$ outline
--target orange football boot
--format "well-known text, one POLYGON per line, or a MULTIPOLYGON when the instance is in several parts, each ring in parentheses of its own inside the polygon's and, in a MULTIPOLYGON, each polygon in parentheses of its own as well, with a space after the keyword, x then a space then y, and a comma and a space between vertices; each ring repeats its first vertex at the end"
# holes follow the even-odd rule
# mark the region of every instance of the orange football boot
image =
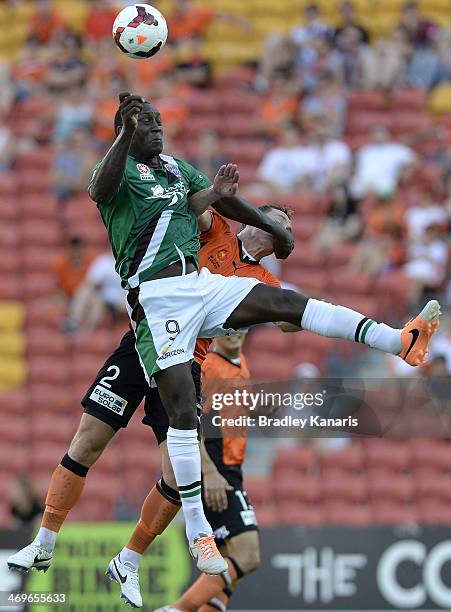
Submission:
POLYGON ((398 354, 404 361, 413 366, 417 366, 425 363, 428 353, 429 342, 432 336, 436 331, 439 325, 441 312, 438 300, 430 300, 417 317, 410 320, 404 327, 401 333, 402 351, 398 354))

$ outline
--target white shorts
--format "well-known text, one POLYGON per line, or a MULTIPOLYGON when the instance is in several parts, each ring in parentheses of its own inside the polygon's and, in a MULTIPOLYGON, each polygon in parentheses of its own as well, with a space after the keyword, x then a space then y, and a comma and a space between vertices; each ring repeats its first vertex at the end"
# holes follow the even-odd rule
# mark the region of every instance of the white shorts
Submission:
POLYGON ((148 380, 157 372, 175 365, 189 361, 193 358, 195 344, 198 337, 211 338, 234 333, 238 330, 224 329, 223 325, 236 308, 260 281, 254 278, 228 277, 212 273, 204 267, 199 273, 195 272, 182 276, 178 276, 144 282, 136 289, 129 292, 128 299, 128 310, 136 336, 136 347, 148 380))

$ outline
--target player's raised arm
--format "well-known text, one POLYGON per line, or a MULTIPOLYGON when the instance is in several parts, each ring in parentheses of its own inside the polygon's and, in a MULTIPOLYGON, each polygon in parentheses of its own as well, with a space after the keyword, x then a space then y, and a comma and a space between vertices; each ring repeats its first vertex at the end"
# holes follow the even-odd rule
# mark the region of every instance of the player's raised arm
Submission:
POLYGON ((93 177, 88 189, 91 199, 97 202, 107 203, 111 201, 118 191, 125 169, 127 157, 133 137, 137 127, 138 121, 137 117, 143 108, 144 100, 139 96, 132 95, 127 92, 119 94, 119 99, 120 103, 119 108, 122 120, 122 126, 114 143, 107 153, 93 177))
POLYGON ((189 206, 196 216, 200 217, 207 209, 210 206, 223 197, 235 195, 238 187, 239 177, 237 165, 229 163, 221 166, 214 179, 212 186, 197 192, 189 197, 189 206))
POLYGON ((294 248, 294 242, 291 232, 285 229, 281 224, 274 221, 261 210, 235 195, 223 197, 211 205, 222 215, 227 218, 247 225, 251 225, 265 231, 273 236, 274 240, 274 252, 277 258, 282 259, 287 258, 294 248))

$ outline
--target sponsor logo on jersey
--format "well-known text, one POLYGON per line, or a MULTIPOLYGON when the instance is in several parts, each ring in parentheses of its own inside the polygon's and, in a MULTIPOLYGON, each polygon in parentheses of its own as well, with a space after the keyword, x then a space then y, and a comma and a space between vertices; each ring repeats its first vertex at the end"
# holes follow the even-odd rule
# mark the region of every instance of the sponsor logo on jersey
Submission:
POLYGON ((143 180, 156 181, 155 176, 147 165, 142 163, 138 163, 137 165, 137 169, 140 174, 140 179, 143 180))
POLYGON ((159 197, 163 195, 164 195, 165 192, 163 187, 161 185, 157 185, 150 188, 154 197, 159 197))
POLYGON ((170 357, 186 353, 185 352, 185 350, 181 348, 170 351, 165 351, 157 360, 157 361, 164 360, 170 357))
POLYGON ((165 169, 171 173, 179 178, 182 178, 182 175, 178 166, 179 165, 174 164, 170 162, 167 162, 165 165, 165 169))
POLYGON ((90 399, 97 403, 121 416, 123 415, 126 406, 128 402, 113 392, 98 384, 94 389, 90 395, 90 399))

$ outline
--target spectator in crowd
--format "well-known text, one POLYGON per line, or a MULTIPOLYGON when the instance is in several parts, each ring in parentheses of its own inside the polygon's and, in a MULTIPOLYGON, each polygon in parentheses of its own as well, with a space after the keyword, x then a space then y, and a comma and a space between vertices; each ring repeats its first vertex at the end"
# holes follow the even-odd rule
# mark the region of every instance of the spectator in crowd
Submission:
POLYGON ((314 122, 318 118, 328 119, 331 132, 334 137, 339 137, 343 134, 346 117, 347 102, 345 93, 339 76, 327 70, 318 77, 316 89, 304 98, 300 106, 300 117, 301 121, 304 125, 308 125, 314 122))
POLYGON ((350 171, 352 159, 351 152, 346 143, 331 136, 331 130, 329 122, 325 119, 320 120, 316 119, 310 132, 309 143, 304 149, 304 162, 305 166, 304 171, 309 177, 311 186, 315 191, 322 192, 334 185, 339 184, 348 179, 350 171))
POLYGON ((356 20, 355 15, 355 8, 353 2, 346 0, 340 4, 340 16, 341 20, 334 32, 334 36, 335 40, 339 37, 343 30, 348 27, 353 27, 359 31, 361 40, 365 45, 369 45, 369 32, 363 25, 356 20))
MULTIPOLYGON (((151 89, 149 96, 155 105, 160 111, 163 123, 165 126, 165 133, 172 135, 179 134, 181 127, 188 116, 188 108, 185 99, 185 93, 181 87, 179 88, 174 75, 168 74, 161 75, 157 82, 151 89)), ((117 107, 117 98, 116 100, 116 109, 117 107)))
POLYGON ((434 39, 438 31, 438 27, 436 23, 422 16, 421 15, 418 8, 418 2, 414 1, 412 2, 408 2, 403 6, 400 26, 406 33, 411 44, 417 48, 428 44, 433 39, 434 39))
POLYGON ((361 198, 371 192, 384 196, 392 194, 395 190, 402 175, 415 164, 416 158, 414 151, 404 144, 391 140, 389 130, 383 126, 375 126, 371 133, 371 141, 357 152, 354 175, 351 186, 354 197, 361 198))
POLYGON ((304 22, 302 26, 295 26, 291 31, 291 39, 299 49, 308 49, 314 39, 318 37, 325 38, 331 33, 328 25, 321 20, 319 8, 317 5, 312 3, 304 8, 304 22))
POLYGON ((297 77, 299 84, 304 91, 309 92, 315 90, 318 84, 319 75, 329 72, 336 74, 341 78, 343 74, 343 61, 339 54, 335 49, 331 37, 324 36, 317 36, 311 40, 308 47, 304 46, 298 55, 296 67, 297 73, 297 77))
POLYGON ((272 78, 267 93, 262 99, 258 118, 255 123, 256 130, 262 133, 273 137, 278 135, 283 125, 292 120, 296 113, 296 109, 298 104, 298 89, 296 84, 285 71, 277 71, 272 78))
POLYGON ((285 78, 291 80, 294 69, 295 61, 295 46, 291 38, 283 36, 277 32, 270 32, 264 42, 258 71, 255 81, 255 89, 260 92, 267 92, 277 75, 285 75, 285 78))
POLYGON ((51 267, 56 279, 56 284, 57 288, 64 299, 71 300, 84 279, 91 264, 95 257, 94 253, 87 248, 83 239, 78 236, 73 236, 69 238, 66 249, 58 255, 53 262, 51 267))
POLYGON ((406 235, 405 216, 406 208, 401 200, 396 196, 392 197, 388 195, 384 195, 378 197, 364 216, 365 226, 370 229, 373 234, 397 237, 402 237, 406 235))
POLYGON ((34 3, 35 8, 30 18, 29 27, 29 36, 40 44, 44 45, 49 43, 53 35, 65 27, 66 23, 52 0, 36 0, 34 3))
POLYGON ((404 84, 407 80, 407 67, 413 52, 408 36, 405 30, 398 26, 392 32, 390 38, 380 37, 376 40, 366 57, 363 65, 362 86, 367 89, 381 89, 385 91, 389 91, 404 84))
POLYGON ((221 144, 217 132, 210 130, 205 130, 200 133, 198 140, 198 148, 196 157, 192 162, 194 166, 200 169, 209 177, 213 178, 216 174, 220 166, 226 162, 222 156, 221 144))
POLYGON ((0 89, 0 116, 5 115, 9 112, 12 107, 14 101, 15 95, 15 87, 12 81, 12 76, 10 68, 8 64, 0 60, 0 77, 2 85, 0 89))
POLYGON ((85 128, 76 128, 65 141, 59 142, 53 164, 51 173, 53 190, 59 201, 63 204, 72 196, 85 192, 90 170, 95 162, 95 155, 91 148, 92 144, 89 131, 85 128))
POLYGON ((425 195, 421 197, 416 205, 410 207, 406 212, 406 218, 409 240, 414 241, 423 237, 428 227, 435 224, 441 225, 446 229, 447 223, 447 214, 444 207, 434 202, 430 195, 425 195))
POLYGON ((375 277, 383 273, 393 269, 392 258, 392 254, 395 250, 395 256, 396 260, 398 251, 396 239, 389 235, 377 235, 372 233, 371 230, 366 230, 349 264, 349 271, 366 276, 369 278, 375 277))
POLYGON ((203 37, 209 25, 217 15, 214 9, 206 6, 201 6, 195 5, 187 0, 177 0, 174 4, 173 10, 168 20, 168 24, 171 34, 169 38, 169 43, 178 43, 186 40, 192 37, 203 37))
POLYGON ((433 358, 443 356, 446 363, 447 374, 451 376, 451 310, 448 310, 442 318, 440 327, 436 335, 432 341, 430 349, 430 357, 433 358))
POLYGON ((433 290, 437 291, 445 281, 448 261, 448 251, 447 246, 443 238, 442 228, 435 224, 431 224, 426 229, 422 237, 414 241, 408 246, 407 253, 407 262, 403 268, 404 273, 412 282, 416 284, 419 301, 425 290, 433 290))
POLYGON ((332 250, 339 244, 345 241, 350 241, 355 240, 361 231, 362 223, 356 200, 350 195, 348 185, 344 183, 332 186, 327 193, 329 204, 327 216, 313 242, 320 250, 324 252, 332 250))
POLYGON ((409 64, 407 72, 407 79, 410 85, 423 88, 429 91, 441 83, 441 82, 449 77, 449 72, 442 60, 436 40, 432 38, 425 40, 421 46, 416 47, 409 64))
POLYGON ((365 67, 372 54, 368 46, 363 43, 361 30, 353 26, 347 26, 341 30, 336 39, 336 45, 338 57, 341 64, 341 68, 346 86, 350 88, 356 88, 361 87, 366 68, 365 67))
POLYGON ((27 475, 20 475, 13 483, 10 493, 9 500, 10 513, 17 527, 21 527, 27 524, 31 526, 36 518, 41 516, 43 511, 43 506, 34 486, 27 475))
POLYGON ((125 312, 125 294, 122 288, 120 278, 115 269, 115 263, 112 254, 108 251, 98 256, 90 265, 83 283, 78 287, 71 304, 69 314, 63 326, 66 332, 76 333, 82 331, 88 331, 96 328, 105 312, 109 313, 111 321, 115 323, 125 312))
POLYGON ((203 52, 203 46, 200 38, 194 36, 181 43, 181 59, 177 62, 176 67, 179 78, 184 82, 196 88, 203 89, 208 88, 211 84, 212 75, 210 63, 206 58, 203 52))
POLYGON ((258 174, 260 178, 275 194, 279 192, 290 192, 294 191, 301 181, 306 172, 304 161, 305 161, 304 147, 300 144, 300 134, 296 127, 289 123, 283 130, 279 139, 279 144, 273 148, 267 151, 262 160, 258 169, 258 174))
POLYGON ((72 132, 79 128, 87 129, 91 127, 91 122, 93 118, 94 108, 93 98, 88 96, 83 88, 79 87, 73 87, 66 93, 57 106, 54 127, 54 138, 56 141, 65 139, 71 136, 72 132))
POLYGON ((117 12, 112 4, 107 0, 91 0, 89 4, 90 8, 84 22, 83 30, 86 41, 96 46, 97 43, 102 39, 107 39, 111 43, 111 37, 112 25, 116 18, 117 12))
POLYGON ((68 31, 62 33, 56 38, 50 55, 51 59, 45 77, 45 83, 49 91, 55 94, 59 94, 72 89, 83 87, 86 83, 88 72, 88 63, 83 59, 82 52, 82 39, 77 35, 68 31))
POLYGON ((0 174, 9 172, 11 168, 12 162, 14 161, 15 153, 14 139, 11 131, 9 127, 5 125, 0 124, 0 174))
MULTIPOLYGON (((117 111, 118 103, 118 99, 117 92, 128 91, 129 87, 128 82, 121 72, 117 72, 109 74, 107 82, 104 86, 97 91, 97 96, 95 110, 92 114, 92 121, 94 126, 94 131, 95 137, 100 146, 104 146, 114 141, 115 136, 114 129, 114 118, 117 111)), ((91 117, 90 113, 88 118, 91 117)))

